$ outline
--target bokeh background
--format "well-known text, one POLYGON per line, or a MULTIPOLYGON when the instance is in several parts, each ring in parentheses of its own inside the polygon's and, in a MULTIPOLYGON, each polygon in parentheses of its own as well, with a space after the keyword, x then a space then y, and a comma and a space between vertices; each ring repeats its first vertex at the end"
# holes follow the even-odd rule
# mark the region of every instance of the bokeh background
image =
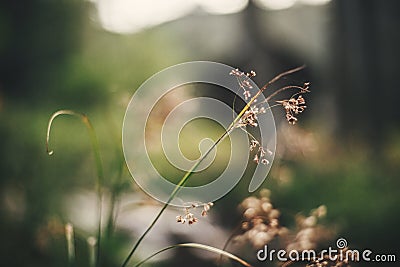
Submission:
MULTIPOLYGON (((132 93, 150 76, 166 67, 186 61, 201 60, 217 61, 249 71, 256 70, 255 82, 260 86, 280 72, 304 64, 308 65, 305 70, 287 78, 284 82, 312 81, 311 93, 308 97, 308 109, 294 129, 279 120, 283 112, 277 112, 278 130, 278 156, 269 177, 262 186, 270 189, 272 203, 282 212, 282 223, 290 227, 294 222, 289 218, 299 213, 305 214, 322 204, 329 208, 325 224, 339 236, 346 238, 352 248, 368 248, 377 253, 396 254, 399 259, 400 221, 399 207, 400 165, 400 123, 398 65, 400 58, 400 2, 393 0, 260 0, 206 1, 62 0, 31 0, 27 1, 0 1, 0 152, 0 261, 2 266, 68 266, 64 226, 68 222, 74 223, 76 238, 76 266, 88 266, 89 254, 85 239, 96 234, 97 209, 95 196, 96 170, 86 128, 77 118, 65 117, 55 121, 51 144, 55 152, 50 158, 46 153, 45 142, 47 122, 52 113, 59 109, 72 109, 87 114, 96 129, 105 170, 107 192, 104 225, 105 238, 101 257, 103 266, 119 266, 137 237, 153 217, 159 207, 146 198, 135 185, 124 165, 120 138, 124 112, 132 93), (119 215, 116 219, 107 221, 108 213, 119 215)), ((174 218, 179 211, 169 210, 172 223, 165 218, 156 232, 159 238, 150 239, 142 250, 143 256, 153 251, 152 243, 167 245, 180 241, 207 242, 217 238, 223 240, 240 221, 241 216, 236 207, 247 195, 248 180, 244 179, 231 193, 215 204, 208 223, 214 227, 190 229, 185 225, 176 227, 174 218)), ((178 250, 151 264, 157 266, 174 266, 181 264, 216 266, 214 260, 194 251, 178 250)), ((255 254, 245 254, 241 257, 263 266, 254 260, 255 254)), ((396 266, 396 263, 371 263, 367 266, 396 266)), ((170 106, 182 95, 170 99, 170 106)))

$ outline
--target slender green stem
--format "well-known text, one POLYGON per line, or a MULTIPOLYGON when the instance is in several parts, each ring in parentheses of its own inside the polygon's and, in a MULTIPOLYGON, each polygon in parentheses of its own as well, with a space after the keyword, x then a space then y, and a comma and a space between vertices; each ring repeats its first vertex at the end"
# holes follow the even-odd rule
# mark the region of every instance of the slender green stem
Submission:
POLYGON ((99 213, 98 229, 97 238, 97 248, 96 261, 96 265, 94 266, 100 266, 100 262, 101 246, 101 237, 102 219, 102 210, 103 194, 102 189, 99 189, 98 192, 99 213))
POLYGON ((97 188, 99 211, 99 217, 97 239, 97 267, 100 263, 100 243, 101 237, 102 215, 102 207, 103 193, 102 189, 104 181, 104 173, 103 168, 98 141, 95 130, 90 121, 88 117, 84 114, 80 113, 70 110, 59 110, 53 114, 49 120, 47 129, 46 142, 46 150, 48 155, 52 155, 55 151, 49 149, 50 132, 51 132, 53 122, 58 116, 63 115, 69 115, 74 116, 80 118, 87 128, 92 147, 93 152, 94 154, 97 173, 97 188))
POLYGON ((168 199, 159 212, 155 218, 146 230, 140 237, 135 244, 127 257, 121 266, 125 267, 128 263, 133 254, 136 250, 137 248, 145 237, 151 230, 154 226, 163 213, 164 211, 169 205, 176 195, 185 184, 198 166, 220 142, 224 140, 226 136, 228 136, 233 127, 230 127, 208 150, 192 167, 183 177, 180 181, 175 187, 173 191, 170 195, 168 199))
POLYGON ((140 244, 147 234, 149 233, 170 203, 174 198, 181 188, 188 180, 196 169, 204 160, 215 147, 228 136, 233 129, 236 124, 245 112, 259 95, 258 94, 252 98, 235 119, 228 128, 207 151, 192 167, 182 178, 178 184, 175 187, 173 191, 166 202, 163 206, 160 211, 152 222, 143 234, 139 238, 135 244, 125 260, 122 265, 122 267, 125 267, 140 244))
POLYGON ((120 158, 120 151, 117 152, 118 158, 118 169, 115 181, 112 188, 111 193, 110 200, 109 204, 110 208, 106 225, 106 238, 109 239, 114 229, 115 223, 115 219, 117 215, 117 211, 118 211, 116 203, 118 202, 120 193, 121 193, 121 178, 122 178, 124 162, 122 158, 120 158))

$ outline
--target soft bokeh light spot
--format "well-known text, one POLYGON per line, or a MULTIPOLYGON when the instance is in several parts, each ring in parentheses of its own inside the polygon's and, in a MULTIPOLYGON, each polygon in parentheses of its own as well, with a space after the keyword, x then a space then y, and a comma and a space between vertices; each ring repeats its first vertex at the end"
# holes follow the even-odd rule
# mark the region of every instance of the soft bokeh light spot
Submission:
MULTIPOLYGON (((99 20, 103 28, 109 31, 123 34, 130 33, 134 33, 150 27, 159 25, 188 15, 198 9, 203 10, 208 13, 220 15, 237 13, 245 9, 250 0, 193 0, 189 1, 181 0, 168 0, 170 1, 156 0, 143 1, 135 0, 89 0, 97 4, 99 20)), ((321 5, 326 4, 332 0, 254 0, 255 4, 261 8, 269 10, 278 10, 287 9, 298 3, 308 5, 321 5)))
POLYGON ((143 29, 177 19, 186 15, 194 8, 195 3, 191 1, 179 0, 162 1, 162 0, 139 1, 135 0, 98 0, 97 3, 98 13, 101 24, 107 30, 120 33, 130 33, 137 32, 143 29))
POLYGON ((332 0, 254 0, 255 3, 261 8, 271 10, 279 10, 291 8, 293 6, 298 3, 300 4, 311 5, 324 5, 330 2, 332 0))
POLYGON ((286 9, 292 7, 296 2, 296 0, 254 0, 257 5, 262 8, 267 9, 277 10, 286 9))
POLYGON ((300 3, 308 5, 323 5, 327 4, 332 1, 330 0, 300 0, 300 3))
POLYGON ((247 6, 248 2, 248 0, 217 0, 219 1, 211 0, 204 0, 202 1, 198 1, 198 4, 206 11, 213 14, 227 14, 236 13, 241 11, 247 6))
POLYGON ((134 33, 142 30, 146 28, 154 26, 183 17, 189 14, 198 8, 203 10, 212 14, 228 14, 240 12, 247 6, 249 0, 222 0, 218 1, 208 0, 194 0, 190 1, 180 0, 171 0, 167 1, 159 0, 140 1, 136 0, 91 0, 97 4, 98 14, 100 22, 103 28, 109 31, 120 33, 134 33))

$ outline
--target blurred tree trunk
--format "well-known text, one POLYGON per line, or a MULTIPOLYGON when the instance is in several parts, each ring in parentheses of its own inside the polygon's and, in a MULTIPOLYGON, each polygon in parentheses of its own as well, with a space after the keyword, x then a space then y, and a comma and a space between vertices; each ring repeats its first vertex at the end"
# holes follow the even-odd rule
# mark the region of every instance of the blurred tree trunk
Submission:
POLYGON ((4 91, 9 95, 39 98, 44 98, 49 89, 53 90, 65 76, 64 66, 66 61, 80 48, 83 19, 85 18, 86 6, 83 0, 57 1, 23 0, 25 1, 0 1, 0 56, 1 60, 0 69, 0 90, 4 91))
POLYGON ((369 140, 379 147, 379 142, 382 138, 385 131, 393 129, 400 119, 400 110, 398 106, 398 100, 400 96, 397 73, 399 56, 400 40, 400 32, 398 26, 400 22, 399 10, 400 2, 393 0, 386 1, 368 0, 357 0, 352 1, 340 0, 333 2, 337 25, 333 45, 338 46, 335 65, 338 91, 339 115, 339 121, 344 132, 366 134, 369 140))

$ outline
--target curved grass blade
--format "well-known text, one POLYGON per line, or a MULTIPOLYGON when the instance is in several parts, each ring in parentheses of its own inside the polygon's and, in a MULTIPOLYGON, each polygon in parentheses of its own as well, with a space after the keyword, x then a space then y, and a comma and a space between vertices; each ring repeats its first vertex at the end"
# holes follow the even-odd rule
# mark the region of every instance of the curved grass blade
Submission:
POLYGON ((51 132, 53 122, 58 116, 63 115, 69 115, 77 117, 84 123, 88 130, 90 140, 92 145, 92 149, 94 153, 96 163, 96 167, 98 179, 98 184, 101 186, 104 180, 104 175, 102 163, 100 153, 99 147, 96 134, 94 129, 89 119, 85 114, 76 112, 71 110, 60 110, 54 113, 53 113, 48 123, 46 139, 46 151, 49 155, 53 155, 54 151, 49 149, 50 134, 51 132))
POLYGON ((47 129, 46 142, 46 151, 48 155, 53 155, 54 151, 49 149, 49 145, 50 135, 52 127, 53 121, 59 116, 63 115, 67 115, 74 116, 80 119, 85 125, 88 131, 90 142, 91 140, 92 149, 94 154, 97 173, 97 188, 99 203, 99 218, 97 238, 97 265, 99 265, 100 259, 100 242, 101 238, 102 214, 102 195, 103 197, 102 188, 104 180, 104 171, 100 154, 100 151, 97 138, 96 133, 89 119, 85 114, 76 112, 71 110, 60 110, 54 113, 53 113, 49 120, 47 129))
POLYGON ((158 251, 148 257, 135 265, 133 266, 138 267, 145 263, 152 258, 161 253, 171 249, 178 248, 196 248, 200 249, 225 256, 247 267, 252 267, 252 265, 237 256, 234 255, 226 251, 210 246, 202 244, 196 243, 183 243, 181 244, 180 244, 169 246, 158 251))

